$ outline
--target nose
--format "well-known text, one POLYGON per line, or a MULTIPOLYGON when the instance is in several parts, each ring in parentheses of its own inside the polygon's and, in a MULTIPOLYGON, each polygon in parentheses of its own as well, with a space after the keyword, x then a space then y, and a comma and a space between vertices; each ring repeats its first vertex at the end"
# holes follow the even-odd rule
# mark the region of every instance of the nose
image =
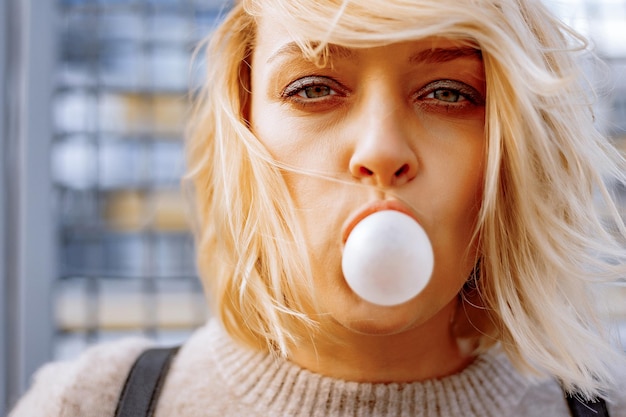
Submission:
POLYGON ((391 109, 382 114, 380 105, 373 111, 364 111, 360 118, 363 129, 359 129, 361 133, 356 139, 355 147, 350 159, 350 171, 352 176, 366 183, 382 187, 400 186, 410 181, 416 176, 418 169, 418 157, 412 145, 414 141, 409 128, 400 113, 391 109))

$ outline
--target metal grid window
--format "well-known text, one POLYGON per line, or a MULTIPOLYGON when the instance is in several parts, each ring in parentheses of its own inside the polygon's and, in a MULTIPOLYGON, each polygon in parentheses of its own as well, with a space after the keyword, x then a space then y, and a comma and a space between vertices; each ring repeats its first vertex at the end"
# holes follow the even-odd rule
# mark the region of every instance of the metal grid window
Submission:
POLYGON ((178 188, 183 169, 182 133, 187 103, 186 95, 193 81, 189 65, 195 44, 210 31, 224 11, 220 2, 201 0, 65 0, 60 2, 60 44, 53 105, 52 175, 57 196, 59 276, 54 285, 55 340, 54 353, 56 358, 73 357, 91 343, 131 334, 142 333, 165 343, 179 342, 206 319, 206 305, 194 267, 193 242, 188 230, 181 196, 178 188))

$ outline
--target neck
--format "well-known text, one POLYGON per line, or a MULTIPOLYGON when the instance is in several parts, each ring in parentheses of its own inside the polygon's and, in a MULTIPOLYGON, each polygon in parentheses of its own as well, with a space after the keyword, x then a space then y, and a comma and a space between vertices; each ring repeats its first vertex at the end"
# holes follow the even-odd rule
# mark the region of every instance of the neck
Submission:
POLYGON ((291 361, 313 372, 339 379, 360 382, 412 382, 438 378, 457 373, 469 365, 475 358, 464 356, 459 350, 450 330, 450 319, 454 313, 454 305, 450 304, 427 322, 397 334, 385 335, 370 335, 353 332, 335 322, 324 323, 321 331, 317 332, 310 343, 297 346, 290 357, 291 361), (332 339, 324 335, 333 335, 332 339))

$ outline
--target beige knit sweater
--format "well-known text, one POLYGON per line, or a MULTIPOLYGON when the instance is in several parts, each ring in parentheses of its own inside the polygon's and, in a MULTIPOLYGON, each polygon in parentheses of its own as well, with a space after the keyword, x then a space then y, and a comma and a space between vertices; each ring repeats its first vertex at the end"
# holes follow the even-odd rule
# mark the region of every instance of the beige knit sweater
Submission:
MULTIPOLYGON (((156 417, 207 417, 348 416, 479 417, 532 416, 551 417, 570 416, 558 385, 552 380, 532 381, 516 372, 505 356, 496 347, 460 373, 443 379, 409 384, 376 384, 347 382, 311 373, 292 364, 236 345, 215 321, 195 333, 179 352, 172 365, 159 402, 156 417)), ((93 347, 75 362, 53 363, 45 366, 37 374, 32 388, 20 401, 9 417, 112 417, 118 396, 129 368, 138 354, 150 344, 146 340, 131 339, 93 347)), ((623 398, 617 403, 609 403, 610 417, 626 417, 626 402, 623 398)))

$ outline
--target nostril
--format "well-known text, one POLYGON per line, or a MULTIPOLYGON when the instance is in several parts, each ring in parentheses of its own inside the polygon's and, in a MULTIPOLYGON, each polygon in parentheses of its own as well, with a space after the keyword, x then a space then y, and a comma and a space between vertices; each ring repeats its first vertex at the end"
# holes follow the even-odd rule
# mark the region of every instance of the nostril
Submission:
POLYGON ((373 175, 373 171, 372 171, 367 168, 361 165, 360 170, 361 175, 368 176, 369 176, 373 175))
POLYGON ((408 164, 404 164, 401 168, 396 171, 394 175, 397 177, 399 177, 408 172, 409 170, 409 166, 408 164))

